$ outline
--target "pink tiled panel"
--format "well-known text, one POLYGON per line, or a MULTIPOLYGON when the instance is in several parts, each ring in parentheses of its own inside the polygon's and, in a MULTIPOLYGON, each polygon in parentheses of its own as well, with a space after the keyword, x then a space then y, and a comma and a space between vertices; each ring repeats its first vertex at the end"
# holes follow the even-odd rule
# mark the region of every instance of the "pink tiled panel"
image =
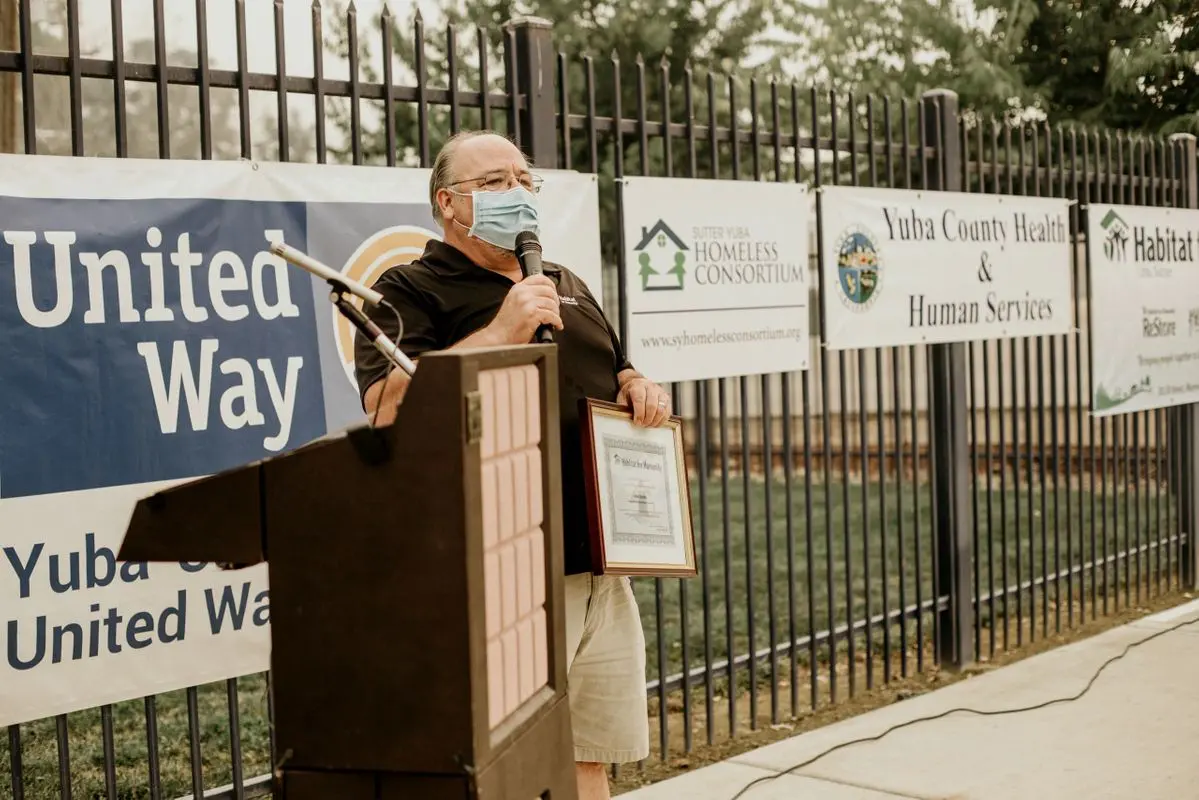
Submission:
POLYGON ((479 380, 484 416, 482 460, 484 545, 489 721, 494 729, 548 682, 549 659, 547 634, 544 532, 541 528, 545 516, 543 508, 539 384, 535 366, 481 372, 479 380))
POLYGON ((479 388, 482 404, 481 412, 483 421, 483 433, 481 447, 482 458, 486 460, 492 457, 495 451, 495 425, 491 423, 495 417, 494 406, 494 381, 492 373, 484 372, 479 374, 479 388))
POLYGON ((512 451, 513 408, 511 398, 509 374, 512 370, 496 370, 492 372, 494 383, 494 419, 496 435, 496 454, 512 451))
POLYGON ((503 649, 499 638, 489 639, 487 650, 487 656, 489 667, 488 673, 489 715, 493 727, 497 719, 503 719, 505 715, 503 669, 490 668, 490 665, 503 665, 503 649))
POLYGON ((544 686, 548 681, 548 670, 547 625, 544 607, 538 606, 533 614, 534 648, 534 686, 539 687, 544 686))
POLYGON ((516 558, 517 584, 517 614, 524 617, 532 611, 532 599, 535 578, 533 574, 532 563, 532 548, 531 539, 543 535, 537 530, 517 539, 514 543, 516 558))
MULTIPOLYGON (((497 477, 497 502, 499 518, 499 537, 501 542, 511 539, 515 533, 516 506, 515 489, 517 482, 513 474, 514 465, 510 454, 504 453, 496 456, 490 465, 495 468, 497 477)), ((489 465, 485 463, 484 468, 489 465)))
POLYGON ((542 565, 542 568, 533 570, 532 601, 532 606, 539 608, 543 606, 546 600, 546 590, 544 565, 545 561, 544 536, 538 529, 530 538, 531 546, 531 565, 542 565))
POLYGON ((537 370, 532 367, 524 368, 524 375, 526 387, 526 411, 528 444, 539 444, 541 431, 540 426, 540 395, 537 370))
POLYGON ((488 638, 499 635, 503 628, 501 617, 502 600, 501 593, 501 582, 500 559, 499 553, 492 551, 486 553, 484 557, 485 570, 486 614, 486 626, 488 638))
MULTIPOLYGON (((530 504, 532 499, 530 485, 532 478, 529 474, 528 460, 528 452, 521 451, 512 454, 511 459, 514 501, 515 529, 519 531, 527 531, 530 526, 530 504)), ((536 479, 540 481, 540 474, 536 479)))
POLYGON ((525 447, 527 443, 528 419, 527 413, 520 413, 520 409, 525 408, 527 383, 523 375, 517 373, 509 378, 510 400, 512 412, 511 440, 510 445, 513 450, 519 450, 525 447))
POLYGON ((500 585, 501 589, 502 627, 507 629, 517 624, 519 618, 517 612, 517 574, 515 545, 509 544, 501 547, 499 551, 500 563, 500 585))
POLYGON ((496 464, 492 461, 484 461, 482 469, 482 491, 484 546, 489 549, 499 541, 499 514, 497 478, 496 464))
POLYGON ((527 451, 528 465, 530 500, 530 518, 529 523, 531 527, 536 527, 541 525, 544 519, 544 508, 542 500, 542 470, 540 450, 535 446, 527 451))

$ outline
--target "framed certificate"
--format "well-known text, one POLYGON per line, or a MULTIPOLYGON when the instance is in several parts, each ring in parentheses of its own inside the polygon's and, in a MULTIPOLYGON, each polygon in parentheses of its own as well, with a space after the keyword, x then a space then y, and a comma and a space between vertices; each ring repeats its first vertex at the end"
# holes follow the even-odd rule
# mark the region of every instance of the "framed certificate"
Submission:
POLYGON ((594 574, 666 577, 690 577, 697 574, 689 486, 684 456, 681 417, 673 416, 657 429, 633 425, 631 410, 611 403, 589 399, 580 401, 582 446, 594 574))

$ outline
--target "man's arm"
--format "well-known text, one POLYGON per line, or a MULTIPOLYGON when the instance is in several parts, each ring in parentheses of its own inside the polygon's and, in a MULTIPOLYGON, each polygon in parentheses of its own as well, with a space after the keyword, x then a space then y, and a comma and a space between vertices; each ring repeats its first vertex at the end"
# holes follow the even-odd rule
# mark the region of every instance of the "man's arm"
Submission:
MULTIPOLYGON (((555 285, 545 275, 536 275, 525 279, 511 288, 498 312, 489 324, 445 349, 450 350, 528 343, 539 325, 547 324, 559 330, 563 327, 559 312, 559 299, 555 285)), ((392 369, 385 378, 378 380, 363 393, 363 405, 369 417, 375 417, 375 425, 387 425, 393 423, 411 378, 398 369, 392 369)))
MULTIPOLYGON (((405 373, 397 368, 390 371, 384 379, 378 380, 367 389, 364 395, 364 404, 367 415, 374 420, 377 426, 390 425, 396 418, 399 406, 412 379, 405 373)), ((446 350, 497 346, 502 343, 497 340, 495 332, 485 327, 468 336, 446 350)), ((419 359, 415 359, 413 363, 419 365, 419 359)))

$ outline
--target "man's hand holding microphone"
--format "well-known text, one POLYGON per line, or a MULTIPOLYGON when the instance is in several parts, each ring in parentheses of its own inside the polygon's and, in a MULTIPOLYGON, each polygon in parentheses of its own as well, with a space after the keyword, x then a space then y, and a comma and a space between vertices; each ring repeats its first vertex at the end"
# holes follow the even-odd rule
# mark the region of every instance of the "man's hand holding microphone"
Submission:
POLYGON ((557 330, 564 329, 560 314, 560 301, 556 285, 545 275, 538 274, 527 277, 512 287, 496 315, 487 328, 496 344, 523 344, 531 342, 539 328, 544 325, 557 330))
POLYGON ((542 249, 536 234, 531 231, 524 231, 517 235, 515 242, 515 253, 524 278, 512 287, 492 322, 487 329, 498 344, 523 344, 535 339, 539 343, 552 343, 551 329, 563 330, 563 325, 560 314, 560 301, 556 285, 543 274, 541 259, 542 249))

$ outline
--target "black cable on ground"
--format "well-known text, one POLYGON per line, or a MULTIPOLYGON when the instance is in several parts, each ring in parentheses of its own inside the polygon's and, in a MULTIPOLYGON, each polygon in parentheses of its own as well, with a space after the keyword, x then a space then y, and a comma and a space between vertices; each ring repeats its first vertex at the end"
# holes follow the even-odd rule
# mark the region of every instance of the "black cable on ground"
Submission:
POLYGON ((979 716, 1002 716, 1038 710, 1055 705, 1076 701, 1089 692, 1102 673, 1112 664, 1126 656, 1132 649, 1187 626, 1199 622, 1199 617, 1175 625, 1157 632, 1140 640, 1128 644, 1123 651, 1109 659, 1101 665, 1081 691, 1070 697, 1058 698, 1025 707, 987 711, 965 708, 954 708, 932 716, 916 718, 893 726, 877 735, 843 742, 785 770, 758 778, 746 785, 729 800, 739 800, 754 786, 771 781, 809 766, 819 760, 837 751, 853 745, 878 741, 894 732, 918 723, 938 720, 957 713, 969 714, 979 716))

